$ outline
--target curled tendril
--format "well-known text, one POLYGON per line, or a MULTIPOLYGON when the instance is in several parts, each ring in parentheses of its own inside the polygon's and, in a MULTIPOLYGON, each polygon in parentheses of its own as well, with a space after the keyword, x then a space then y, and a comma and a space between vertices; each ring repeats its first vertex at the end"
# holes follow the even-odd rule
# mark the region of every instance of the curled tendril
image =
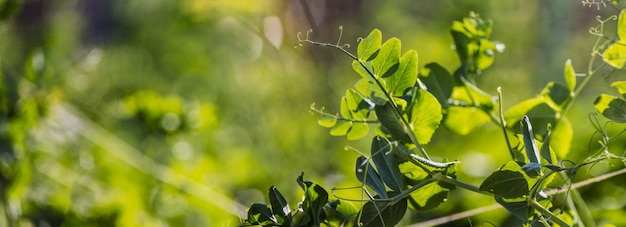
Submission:
POLYGON ((302 35, 301 31, 297 33, 298 43, 299 44, 294 45, 294 47, 303 46, 303 43, 308 43, 319 46, 332 47, 337 48, 345 52, 346 52, 345 49, 350 48, 350 44, 340 44, 343 33, 343 26, 339 26, 339 29, 340 33, 336 44, 326 43, 321 42, 313 41, 309 38, 311 33, 313 32, 313 29, 309 29, 306 33, 306 34, 303 40, 302 35))

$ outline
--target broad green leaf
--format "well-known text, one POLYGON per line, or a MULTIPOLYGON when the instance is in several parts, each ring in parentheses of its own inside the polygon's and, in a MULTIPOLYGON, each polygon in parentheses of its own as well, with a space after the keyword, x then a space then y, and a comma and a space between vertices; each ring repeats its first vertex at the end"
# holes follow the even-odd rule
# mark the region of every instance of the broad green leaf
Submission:
POLYGON ((400 119, 399 120, 392 104, 388 103, 384 105, 375 105, 375 111, 376 115, 384 130, 392 136, 394 140, 400 141, 402 143, 411 141, 406 133, 400 119))
POLYGON ((519 219, 525 222, 532 216, 532 211, 528 204, 528 203, 525 199, 521 200, 515 200, 509 201, 503 198, 495 196, 496 203, 497 202, 500 204, 512 214, 519 219))
POLYGON ((567 86, 570 92, 574 92, 574 90, 576 86, 576 77, 574 68, 573 68, 571 59, 568 59, 565 64, 564 73, 564 78, 566 82, 567 86))
POLYGON ((408 183, 413 185, 418 183, 425 179, 429 176, 429 173, 419 166, 414 163, 410 162, 407 161, 402 163, 398 166, 401 173, 403 175, 407 178, 409 182, 408 183))
POLYGON ((533 98, 524 101, 518 104, 506 111, 505 115, 505 119, 507 123, 507 127, 514 131, 516 134, 521 134, 520 125, 520 121, 524 115, 528 116, 533 126, 536 137, 541 137, 546 134, 548 124, 552 125, 556 125, 558 113, 541 98, 533 98))
POLYGON ((355 172, 358 180, 371 188, 382 198, 387 199, 387 194, 385 186, 379 175, 374 168, 369 162, 367 158, 363 156, 360 156, 357 158, 355 172))
POLYGON ((403 179, 398 166, 398 162, 395 155, 392 151, 392 147, 387 140, 377 136, 373 138, 371 148, 371 157, 382 180, 388 187, 394 191, 401 191, 404 187, 403 179))
POLYGON ((543 90, 542 89, 541 96, 543 97, 547 104, 551 106, 554 110, 560 111, 565 104, 570 101, 573 94, 568 88, 561 84, 553 82, 549 82, 543 90))
POLYGON ((520 164, 510 160, 497 171, 493 172, 490 176, 486 178, 480 186, 479 190, 489 192, 499 197, 512 199, 525 197, 530 192, 530 185, 527 179, 528 178, 521 168, 520 164))
POLYGON ((491 120, 490 116, 483 111, 476 107, 468 107, 450 106, 447 110, 447 114, 444 123, 447 128, 456 133, 461 135, 465 135, 470 133, 475 129, 490 121, 491 120))
POLYGON ((618 81, 613 83, 612 82, 611 86, 617 88, 619 92, 622 96, 624 98, 626 98, 626 81, 618 81))
POLYGON ((263 204, 256 203, 252 204, 248 211, 247 220, 249 223, 253 224, 264 225, 268 225, 278 223, 277 219, 276 218, 269 207, 268 206, 264 204, 263 204))
POLYGON ((357 91, 352 89, 348 89, 346 92, 346 96, 345 97, 350 119, 361 120, 366 120, 368 117, 370 111, 369 109, 369 105, 364 99, 357 91))
POLYGON ((621 40, 617 42, 612 44, 604 51, 602 55, 604 62, 615 68, 619 69, 623 68, 626 63, 626 40, 621 40))
POLYGON ((382 38, 382 34, 380 30, 374 29, 368 36, 360 41, 358 46, 357 53, 359 61, 365 62, 370 61, 375 58, 381 46, 382 38))
POLYGON ((454 85, 454 81, 452 75, 444 68, 440 65, 436 63, 430 63, 425 65, 420 74, 420 79, 426 86, 428 91, 434 95, 442 106, 444 108, 448 108, 448 101, 452 94, 453 89, 454 85))
POLYGON ((542 144, 540 149, 540 153, 542 160, 545 160, 545 162, 539 162, 542 163, 553 164, 557 164, 558 161, 554 152, 550 147, 550 143, 551 131, 548 131, 548 132, 542 144))
POLYGON ((574 133, 572 124, 566 117, 562 117, 558 122, 558 123, 553 129, 550 140, 550 146, 556 155, 560 159, 564 159, 569 152, 571 147, 574 133))
POLYGON ((393 75, 385 79, 388 92, 393 96, 399 97, 403 95, 406 90, 414 86, 417 80, 417 70, 418 56, 416 51, 412 50, 404 54, 400 60, 400 64, 398 68, 393 75))
POLYGON ((365 79, 371 79, 371 75, 368 72, 374 73, 372 63, 371 61, 362 63, 364 64, 366 68, 363 67, 358 61, 354 60, 352 63, 353 70, 359 74, 359 75, 365 79))
POLYGON ((488 94, 477 87, 473 84, 461 78, 462 85, 456 86, 453 89, 451 97, 454 100, 458 102, 465 103, 472 106, 476 106, 489 112, 494 111, 497 103, 495 97, 488 94))
POLYGON ((304 198, 302 202, 301 208, 304 213, 302 216, 296 214, 293 218, 293 223, 300 223, 301 225, 314 226, 318 226, 322 223, 324 215, 323 210, 324 207, 328 201, 328 194, 324 188, 320 186, 309 181, 304 181, 303 177, 304 173, 301 173, 296 181, 304 191, 304 198), (309 223, 312 221, 314 223, 309 223))
POLYGON ((354 226, 355 218, 359 211, 359 210, 351 201, 341 200, 337 199, 329 202, 324 208, 325 217, 328 222, 329 226, 354 226))
POLYGON ((626 103, 623 99, 619 99, 616 97, 604 94, 600 95, 602 96, 597 97, 595 101, 594 100, 594 105, 597 111, 607 118, 615 122, 620 123, 626 123, 626 103))
POLYGON ((419 143, 423 144, 427 144, 430 140, 435 131, 438 127, 443 117, 442 112, 441 106, 435 97, 427 91, 421 88, 418 93, 413 95, 417 95, 416 99, 414 104, 412 104, 412 109, 410 115, 410 123, 412 130, 416 137, 419 143))
POLYGON ((441 204, 446 201, 448 193, 455 186, 446 187, 442 186, 442 183, 437 182, 433 182, 422 187, 416 190, 410 195, 409 199, 409 203, 413 209, 420 210, 429 210, 433 209, 437 207, 441 204))
POLYGON ((626 9, 622 9, 619 15, 619 16, 617 24, 617 33, 620 40, 625 41, 626 41, 626 9))
POLYGON ((354 122, 351 127, 347 134, 347 137, 345 137, 349 140, 357 140, 362 138, 368 135, 369 131, 369 127, 367 123, 358 122, 354 122))
POLYGON ((403 198, 397 201, 368 201, 362 208, 359 215, 361 219, 356 221, 363 224, 358 226, 369 227, 394 226, 401 221, 407 209, 407 198, 403 198))
POLYGON ((395 38, 391 38, 382 45, 378 54, 372 61, 374 73, 378 77, 388 77, 394 74, 399 67, 401 43, 399 39, 395 38))
POLYGON ((272 209, 272 214, 277 215, 283 219, 288 226, 291 221, 291 210, 288 203, 279 191, 275 186, 271 186, 269 190, 269 198, 272 209))
POLYGON ((355 87, 357 91, 358 91, 365 96, 366 96, 373 102, 377 105, 384 105, 388 101, 386 97, 379 86, 376 83, 376 82, 369 78, 363 78, 356 83, 355 87))

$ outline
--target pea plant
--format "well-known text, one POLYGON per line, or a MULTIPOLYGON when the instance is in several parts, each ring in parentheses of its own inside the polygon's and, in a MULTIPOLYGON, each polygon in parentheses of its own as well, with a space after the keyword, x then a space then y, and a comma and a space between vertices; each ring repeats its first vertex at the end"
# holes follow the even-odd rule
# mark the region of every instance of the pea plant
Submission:
POLYGON ((303 200, 293 209, 276 187, 269 188, 269 204, 252 204, 243 225, 278 226, 393 226, 400 222, 408 208, 416 210, 430 210, 445 202, 450 190, 461 189, 490 196, 525 225, 554 226, 593 226, 594 221, 576 188, 626 172, 625 168, 574 184, 574 177, 578 170, 609 161, 626 162, 626 158, 609 152, 609 144, 626 131, 626 127, 616 134, 610 134, 600 119, 601 114, 610 123, 626 123, 626 81, 619 81, 612 84, 623 97, 601 94, 594 102, 597 112, 590 114, 591 121, 600 136, 601 148, 579 163, 566 160, 573 137, 573 127, 566 114, 587 83, 598 74, 612 74, 626 65, 626 10, 607 19, 597 18, 598 25, 590 29, 591 35, 597 36, 586 73, 576 73, 570 59, 564 63, 563 82, 549 82, 539 94, 503 110, 503 91, 499 87, 494 95, 482 90, 477 86, 476 79, 493 64, 495 55, 503 49, 504 45, 490 39, 493 22, 473 13, 459 21, 454 21, 450 29, 456 53, 462 64, 452 72, 437 63, 428 63, 418 70, 418 56, 416 50, 401 52, 401 41, 395 37, 383 41, 381 30, 375 29, 365 37, 359 39, 356 54, 348 51, 348 45, 341 44, 341 35, 336 43, 317 42, 309 39, 310 31, 303 35, 299 34, 299 45, 306 44, 333 48, 342 52, 352 59, 352 68, 360 76, 354 87, 348 89, 341 99, 339 114, 332 114, 312 104, 311 111, 320 115, 319 124, 330 129, 332 136, 344 136, 349 140, 357 140, 371 135, 370 128, 374 128, 375 134, 371 140, 370 154, 362 154, 355 160, 355 175, 361 183, 362 198, 343 198, 315 183, 305 180, 302 173, 296 180, 304 192, 303 200), (507 146, 501 150, 510 154, 510 159, 484 179, 480 185, 473 185, 457 178, 457 168, 463 160, 432 160, 425 146, 440 126, 460 134, 468 134, 485 123, 499 126, 507 146), (617 38, 606 34, 604 26, 610 21, 617 21, 617 38), (555 207, 553 201, 556 195, 565 195, 567 204, 555 207), (347 204, 352 202, 361 202, 360 209, 347 204), (582 77, 580 84, 576 77, 582 77))

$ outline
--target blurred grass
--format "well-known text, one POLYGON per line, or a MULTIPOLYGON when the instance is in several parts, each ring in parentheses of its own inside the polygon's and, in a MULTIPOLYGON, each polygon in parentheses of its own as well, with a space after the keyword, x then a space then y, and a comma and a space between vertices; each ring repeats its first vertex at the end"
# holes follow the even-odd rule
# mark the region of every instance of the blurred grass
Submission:
MULTIPOLYGON (((505 108, 534 95, 550 80, 560 81, 565 60, 572 57, 576 69, 583 72, 593 40, 587 31, 596 15, 614 14, 611 8, 591 9, 577 3, 441 1, 432 2, 318 1, 137 1, 131 2, 91 0, 87 1, 24 1, 14 17, 0 22, 0 64, 4 81, 2 119, 2 190, 6 217, 0 218, 0 226, 16 219, 19 225, 112 226, 236 226, 246 213, 240 208, 254 202, 265 202, 269 185, 277 185, 294 207, 301 195, 294 181, 300 172, 305 172, 305 178, 322 184, 326 189, 358 185, 353 174, 355 152, 343 150, 347 144, 365 152, 369 147, 369 141, 346 142, 344 138, 332 138, 308 110, 311 102, 337 112, 340 97, 356 80, 348 58, 334 50, 307 46, 293 48, 297 41, 296 34, 314 27, 313 40, 336 42, 339 24, 344 27, 342 42, 352 44, 351 51, 356 51, 356 39, 374 28, 381 29, 385 38, 398 37, 403 41, 403 50, 417 49, 420 67, 435 60, 451 70, 459 64, 450 46, 449 25, 472 11, 495 21, 493 38, 506 44, 505 52, 497 55, 494 65, 479 78, 479 85, 492 94, 497 86, 503 87, 505 108)), ((442 128, 428 147, 434 157, 462 160, 458 177, 479 184, 482 178, 506 159, 505 147, 497 126, 485 126, 469 136, 458 136, 442 128), (469 164, 483 162, 481 170, 469 164)), ((572 160, 585 158, 590 135, 587 113, 593 111, 591 100, 613 77, 591 83, 590 91, 569 114, 577 130, 572 160)), ((456 190, 446 204, 434 212, 412 213, 406 224, 493 203, 491 199, 456 190)), ((506 213, 501 210, 478 215, 475 219, 504 224, 506 213)), ((359 197, 359 191, 341 191, 342 195, 359 197)))

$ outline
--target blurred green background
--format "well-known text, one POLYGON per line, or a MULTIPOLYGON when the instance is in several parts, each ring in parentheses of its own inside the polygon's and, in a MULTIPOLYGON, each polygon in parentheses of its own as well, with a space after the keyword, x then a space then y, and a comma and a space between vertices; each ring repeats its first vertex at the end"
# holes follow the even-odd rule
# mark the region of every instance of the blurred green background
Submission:
MULTIPOLYGON (((346 145, 368 153, 369 140, 351 141, 329 135, 328 130, 317 125, 317 116, 309 112, 309 105, 324 106, 329 113, 338 111, 340 98, 358 77, 351 69, 351 59, 336 50, 305 45, 296 47, 298 33, 313 29, 310 38, 317 41, 336 43, 340 24, 344 29, 341 42, 351 44, 355 53, 357 37, 366 36, 373 28, 381 29, 385 38, 397 37, 403 41, 403 50, 416 49, 420 67, 435 60, 451 71, 460 65, 450 44, 449 25, 474 11, 495 21, 492 39, 506 44, 506 51, 497 55, 494 65, 477 80, 482 89, 493 94, 498 86, 503 88, 505 109, 536 94, 549 80, 561 81, 564 62, 570 57, 577 71, 585 72, 595 38, 588 33, 589 28, 596 25, 595 16, 618 14, 614 8, 587 7, 572 1, 451 1, 284 0, 280 1, 173 0, 128 1, 112 0, 56 1, 34 0, 0 0, 0 193, 2 197, 0 226, 237 226, 245 215, 245 208, 254 202, 266 202, 267 188, 276 185, 294 207, 302 197, 295 180, 300 173, 327 188, 357 186, 353 168, 357 153, 345 150, 346 145)), ((508 154, 498 127, 487 125, 467 136, 455 135, 444 129, 439 130, 427 148, 436 158, 461 159, 459 178, 477 184, 506 160, 508 154)), ((625 76, 623 70, 610 77, 599 77, 591 83, 569 115, 576 132, 570 160, 579 161, 588 155, 592 131, 586 115, 593 110, 593 99, 613 81, 625 76)), ((492 198, 456 190, 441 208, 427 212, 408 212, 405 225, 494 203, 492 198)), ((591 189, 583 189, 593 212, 604 211, 602 215, 624 215, 625 194, 621 178, 593 186, 611 197, 610 202, 591 189)), ((470 218, 472 223, 505 223, 508 217, 503 208, 470 218)), ((450 226, 469 225, 470 220, 462 220, 450 226)), ((624 145, 615 148, 621 153, 624 145)))

